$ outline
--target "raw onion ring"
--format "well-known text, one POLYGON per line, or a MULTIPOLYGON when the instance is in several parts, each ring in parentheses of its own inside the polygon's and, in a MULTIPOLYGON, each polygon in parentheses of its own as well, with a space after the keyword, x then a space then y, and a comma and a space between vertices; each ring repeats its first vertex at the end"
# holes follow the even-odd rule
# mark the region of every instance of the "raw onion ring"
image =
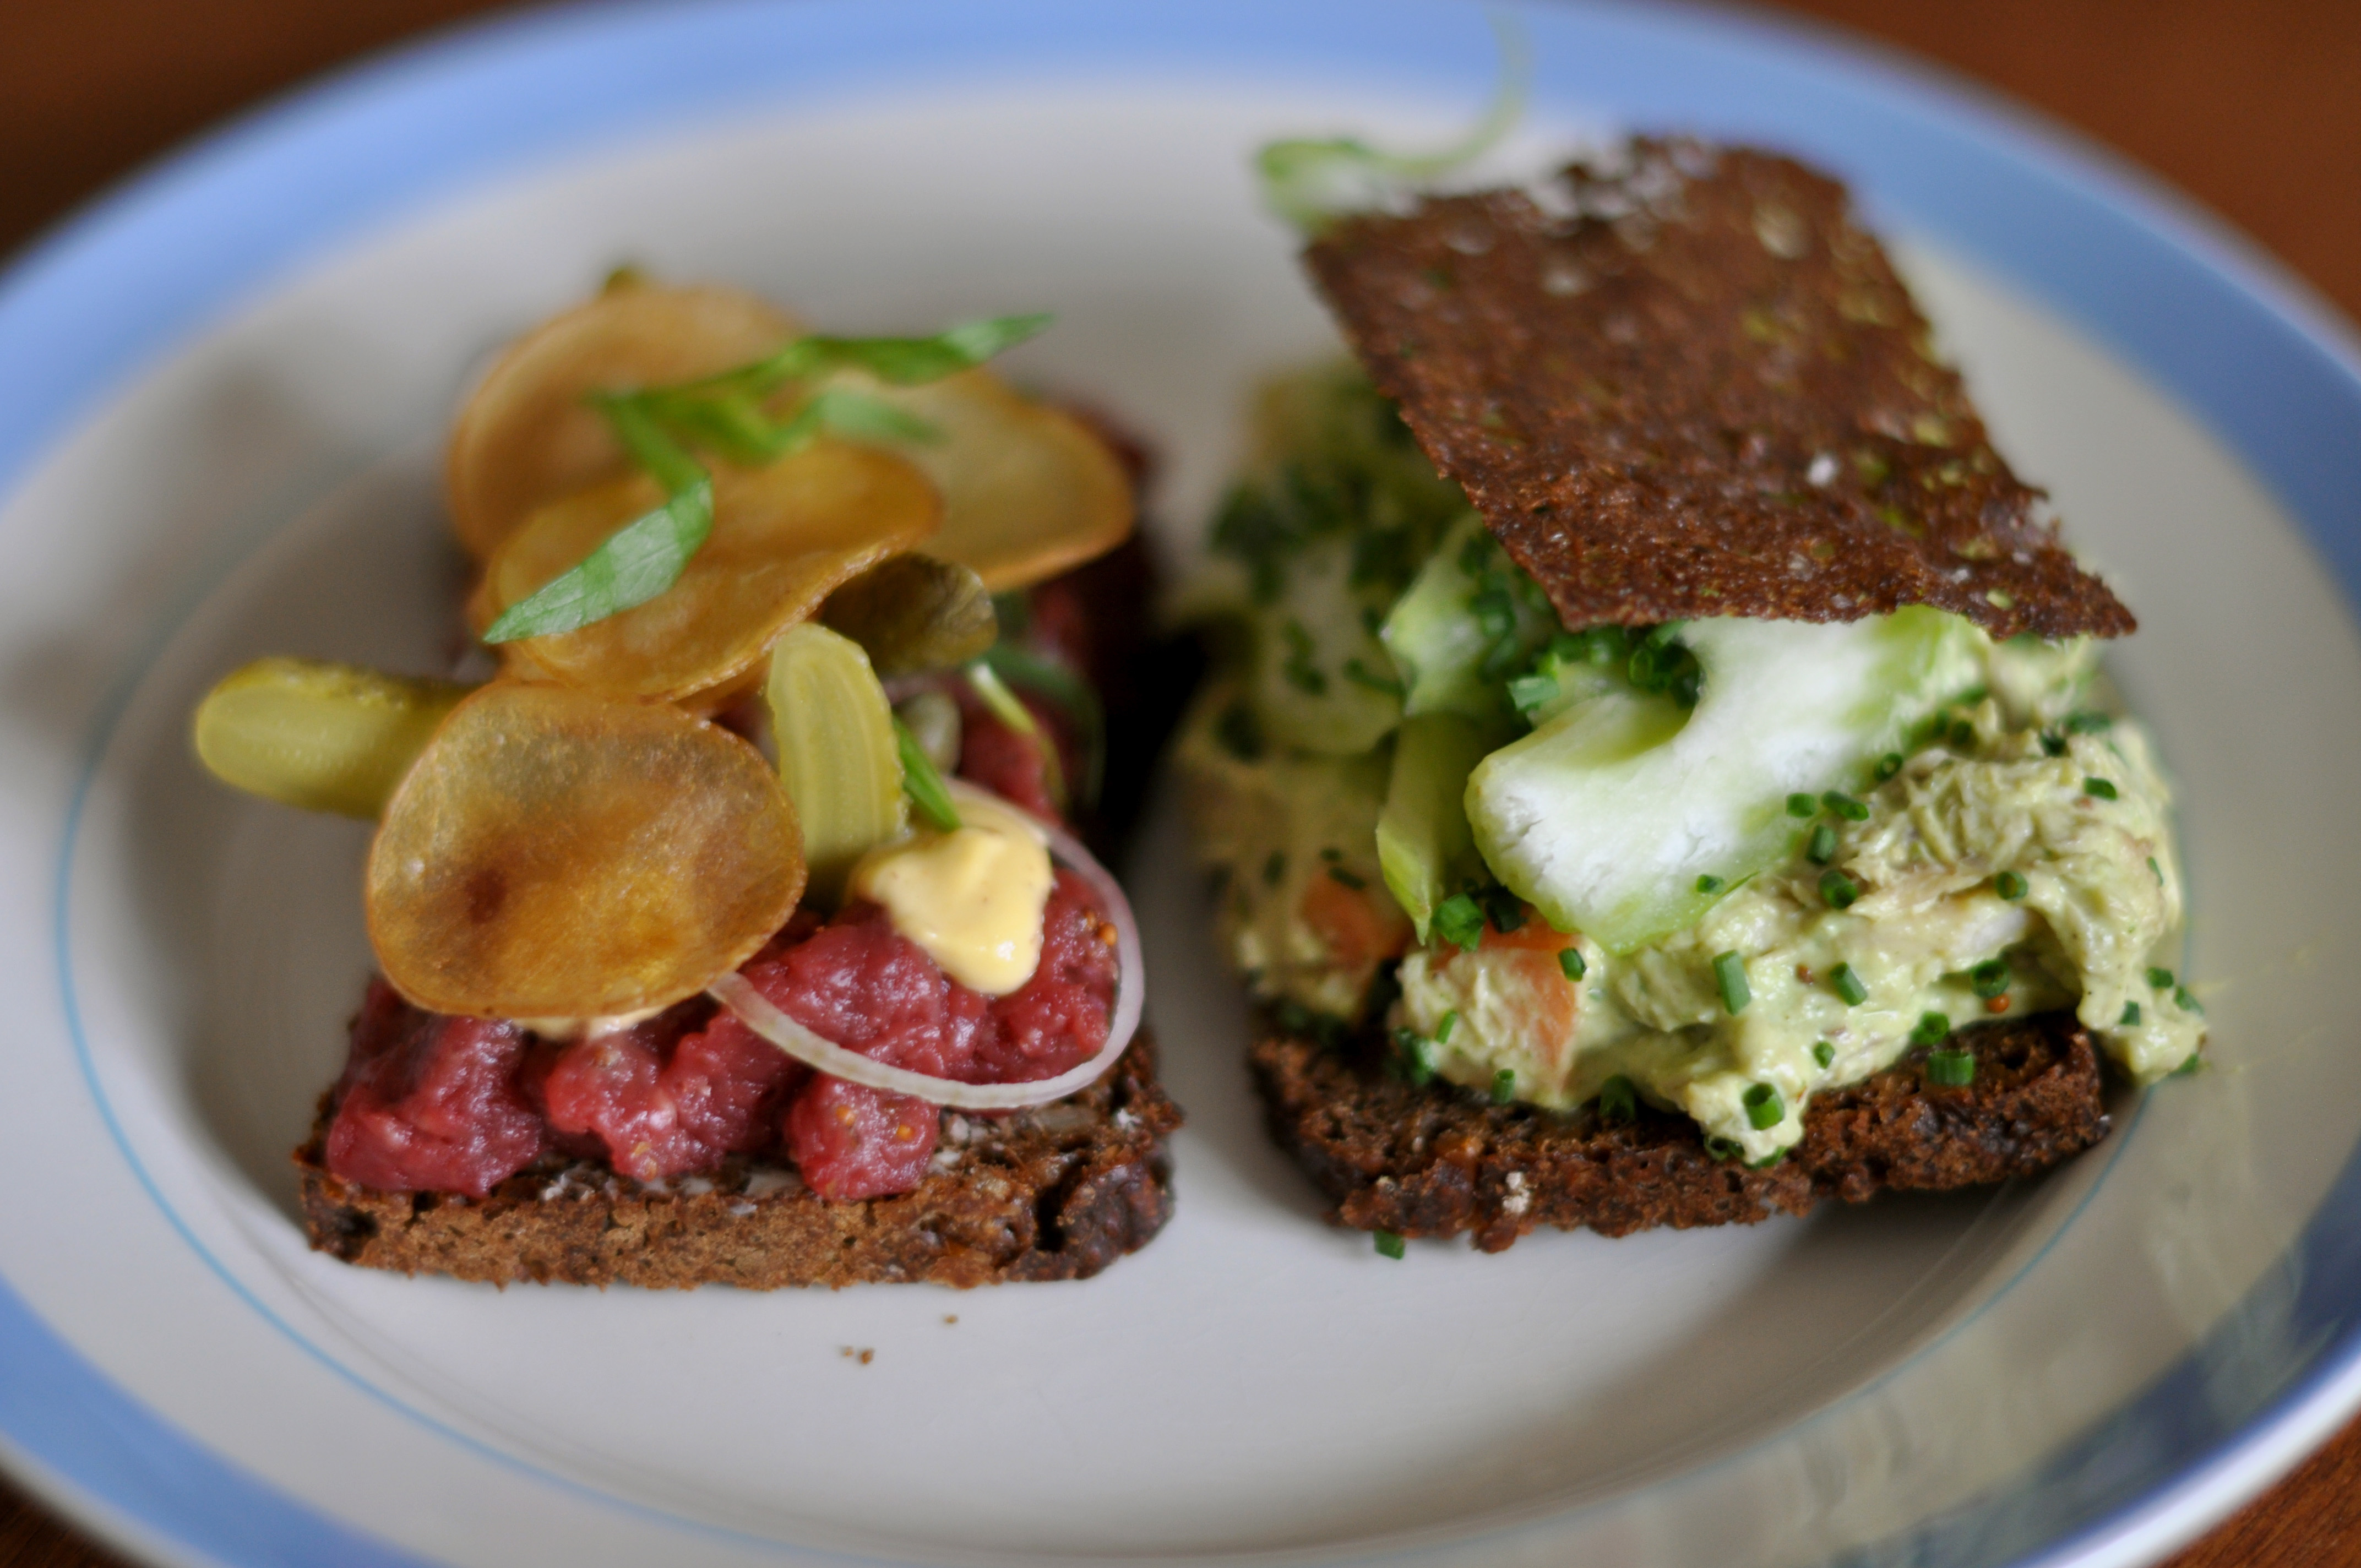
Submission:
MULTIPOLYGON (((1049 1103, 1090 1086, 1121 1056, 1137 1032, 1144 1008, 1144 957, 1136 918, 1116 880, 1071 833, 1060 826, 1036 818, 1055 858, 1085 880, 1101 904, 1103 916, 1117 931, 1118 978, 1107 1044, 1089 1060, 1055 1077, 1029 1081, 976 1084, 922 1073, 876 1061, 826 1039, 778 1009, 739 972, 727 972, 710 984, 707 992, 751 1029, 781 1049, 828 1076, 963 1111, 1007 1111, 1049 1103)), ((955 795, 980 796, 1003 805, 998 796, 961 781, 947 781, 955 795)))

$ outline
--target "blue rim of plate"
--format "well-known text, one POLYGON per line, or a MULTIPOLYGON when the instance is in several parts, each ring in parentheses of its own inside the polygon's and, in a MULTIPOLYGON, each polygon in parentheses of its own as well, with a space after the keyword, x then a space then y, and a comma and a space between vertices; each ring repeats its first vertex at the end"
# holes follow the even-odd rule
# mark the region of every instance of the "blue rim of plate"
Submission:
MULTIPOLYGON (((326 79, 228 126, 103 198, 16 258, 0 291, 0 495, 136 373, 332 250, 434 206, 550 163, 767 110, 802 109, 937 83, 1065 80, 1097 70, 1180 82, 1280 78, 1337 86, 1402 85, 1444 101, 1480 102, 1497 68, 1477 11, 1453 0, 1170 0, 1109 7, 1097 0, 1032 0, 990 8, 953 0, 706 0, 538 12, 464 27, 326 79)), ((2196 412, 2293 513, 2354 602, 2361 598, 2361 348, 2305 288, 2203 214, 2054 128, 1915 64, 1792 26, 1709 8, 1575 0, 1521 8, 1536 52, 1536 102, 1611 109, 1622 121, 1773 141, 1835 167, 1856 185, 1876 222, 1938 240, 2077 323, 2196 412)), ((2241 1308, 2102 1426, 2007 1486, 1847 1561, 2065 1568, 2166 1543, 2258 1485, 2361 1397, 2361 1158, 2352 1158, 2279 1267, 2295 1288, 2273 1306, 2282 1344, 2310 1347, 2292 1365, 2242 1365, 2241 1308), (2215 1398, 2226 1374, 2251 1394, 2233 1409, 2215 1398)), ((417 1563, 219 1458, 93 1368, 0 1280, 0 1448, 71 1508, 146 1547, 236 1563, 417 1563)), ((93 722, 88 758, 96 762, 119 707, 110 701, 93 722)), ((57 892, 62 900, 72 829, 62 823, 57 892)))

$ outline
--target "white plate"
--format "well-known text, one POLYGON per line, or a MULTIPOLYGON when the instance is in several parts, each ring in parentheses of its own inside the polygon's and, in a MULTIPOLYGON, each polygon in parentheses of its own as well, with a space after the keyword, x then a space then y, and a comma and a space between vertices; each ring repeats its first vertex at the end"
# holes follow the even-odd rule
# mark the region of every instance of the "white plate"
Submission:
POLYGON ((236 660, 274 650, 427 669, 448 656, 456 570, 434 499, 434 432, 471 361, 621 260, 755 286, 847 331, 1048 305, 1061 323, 1016 364, 1143 427, 1168 455, 1161 543, 1185 555, 1222 477, 1251 378, 1331 341, 1244 171, 1258 139, 1345 127, 1415 142, 1466 122, 1494 70, 1479 14, 1445 4, 977 6, 948 3, 601 8, 481 28, 322 87, 169 164, 32 253, 0 288, 0 926, 15 1022, 0 1138, 0 1431, 13 1468, 104 1533, 160 1561, 291 1563, 1158 1561, 2129 1563, 2182 1538, 2259 1485, 2361 1397, 2361 1072, 2346 997, 2361 864, 2361 655, 2345 596, 2361 558, 2361 379, 2342 337, 2253 261, 2088 160, 1894 70, 1727 17, 1597 6, 1525 12, 1541 80, 1521 156, 1610 124, 1691 126, 1784 144, 1843 170, 1893 236, 2019 468, 2052 488, 2077 539, 2116 570, 2147 629, 2113 663, 2180 774, 2196 900, 2191 971, 2214 1018, 2213 1070, 2123 1104, 2107 1145, 2038 1184, 1709 1234, 1531 1237, 1501 1257, 1421 1244, 1398 1264, 1320 1224, 1311 1190, 1260 1138, 1239 1061, 1246 1015, 1216 966, 1172 814, 1159 810, 1130 870, 1150 948, 1150 1010, 1191 1125, 1176 1141, 1180 1216, 1157 1244, 1093 1281, 959 1295, 926 1287, 766 1295, 484 1288, 353 1271, 303 1249, 287 1167, 368 966, 357 901, 362 829, 239 800, 202 780, 184 741, 192 699, 236 660))

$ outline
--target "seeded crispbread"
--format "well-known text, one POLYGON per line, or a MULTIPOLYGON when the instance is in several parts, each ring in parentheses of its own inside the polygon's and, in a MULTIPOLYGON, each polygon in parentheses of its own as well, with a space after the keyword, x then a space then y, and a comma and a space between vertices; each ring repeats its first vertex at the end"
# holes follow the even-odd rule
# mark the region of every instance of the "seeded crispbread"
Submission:
POLYGON ((826 1201, 788 1168, 732 1157, 714 1174, 642 1185, 598 1161, 555 1158, 508 1178, 479 1201, 454 1194, 394 1192, 351 1184, 325 1169, 324 1153, 334 1098, 324 1099, 312 1137, 294 1156, 312 1246, 358 1266, 506 1285, 524 1282, 681 1288, 719 1283, 752 1288, 921 1280, 963 1288, 1001 1282, 1087 1277, 1152 1240, 1171 1214, 1168 1138, 1181 1118, 1155 1079, 1154 1047, 1144 1031, 1100 1081, 1064 1101, 1002 1117, 947 1115, 932 1167, 914 1191, 860 1201, 826 1201))
POLYGON ((1521 190, 1429 198, 1406 214, 1353 215, 1312 244, 1305 259, 1363 363, 1442 471, 1462 485, 1513 558, 1543 586, 1566 625, 1648 624, 1709 615, 1841 621, 1923 603, 1964 615, 1996 635, 2128 634, 2136 622, 2111 591, 2064 551, 2032 489, 1996 454, 1957 373, 1933 356, 1927 326, 1877 241, 1853 223, 1843 186, 1792 159, 1759 150, 1644 138, 1630 142, 1618 170, 1574 164, 1562 176, 1573 214, 1554 216, 1521 190))
POLYGON ((2090 1036, 2063 1013, 1962 1029, 1941 1047, 1920 1047, 1862 1082, 1815 1096, 1805 1113, 1805 1138, 1786 1160, 1763 1169, 1711 1156, 1694 1121, 1642 1105, 1634 1121, 1608 1123, 1589 1105, 1565 1113, 1490 1099, 1439 1080, 1417 1087, 1386 1072, 1374 1041, 1333 1049, 1301 1036, 1275 1036, 1257 1042, 1249 1058, 1274 1137, 1336 1205, 1331 1218, 1342 1225, 1417 1237, 1471 1234, 1478 1248, 1499 1252, 1541 1224, 1620 1235, 1642 1229, 1756 1223, 1777 1212, 1802 1213, 1828 1197, 1860 1202, 1883 1190, 1949 1190, 2036 1174, 2099 1142, 2109 1127, 2099 1060, 2090 1036), (1975 1060, 1972 1081, 1956 1089, 1928 1082, 1924 1065, 1931 1048, 1967 1049, 1975 1060))

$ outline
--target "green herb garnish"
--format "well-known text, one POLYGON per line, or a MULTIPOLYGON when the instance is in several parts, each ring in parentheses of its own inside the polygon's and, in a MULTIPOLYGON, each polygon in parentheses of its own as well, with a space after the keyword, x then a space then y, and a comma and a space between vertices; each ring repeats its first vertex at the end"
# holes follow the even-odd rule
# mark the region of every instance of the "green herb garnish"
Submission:
POLYGON ((1308 234, 1317 234, 1344 213, 1376 207, 1405 187, 1440 178, 1483 155, 1498 144, 1522 115, 1531 76, 1531 56, 1520 28, 1498 12, 1491 17, 1501 59, 1501 80, 1491 104, 1469 135, 1455 145, 1427 156, 1387 154, 1355 137, 1287 139, 1265 144, 1254 159, 1266 205, 1283 220, 1308 234))
POLYGON ((1838 846, 1837 831, 1828 823, 1818 823, 1813 828, 1807 841, 1806 850, 1806 858, 1814 863, 1825 865, 1835 857, 1838 846))
POLYGON ((1379 1229, 1373 1232, 1373 1240, 1376 1252, 1382 1256, 1394 1260, 1401 1260, 1405 1255, 1406 1249, 1404 1238, 1400 1234, 1389 1230, 1379 1229))
POLYGON ((1457 1010, 1451 1010, 1446 1012, 1437 1026, 1434 1036, 1435 1041, 1439 1044, 1448 1044, 1459 1018, 1457 1010))
POLYGON ((1784 1116, 1784 1102, 1773 1085, 1759 1082, 1750 1086, 1742 1094, 1741 1101, 1751 1127, 1759 1132, 1777 1126, 1784 1116))
POLYGON ((2118 790, 2114 784, 2103 777, 2089 776, 2082 781, 2082 789, 2087 795, 2111 801, 2118 799, 2118 790))
POLYGON ((2004 959, 1997 958, 1976 964, 1968 972, 1973 992, 1979 998, 1989 1000, 2004 994, 2009 988, 2012 977, 2009 963, 2004 959))
POLYGON ((1585 978, 1587 971, 1587 961, 1578 948, 1570 946, 1560 950, 1558 959, 1562 972, 1569 981, 1578 981, 1585 978))
POLYGON ((1598 1099, 1598 1113, 1601 1121, 1630 1123, 1636 1120, 1638 1102, 1634 1085, 1627 1076, 1617 1074, 1609 1078, 1601 1086, 1598 1099))
POLYGON ((1965 1049, 1946 1049, 1930 1052, 1927 1061, 1926 1077, 1929 1082, 1941 1087, 1963 1087, 1971 1083, 1975 1074, 1975 1059, 1972 1053, 1965 1049))
POLYGON ((899 757, 904 772, 903 786, 915 809, 928 826, 945 833, 958 830, 962 824, 948 788, 934 763, 905 723, 898 717, 893 720, 899 757))
POLYGON ((1921 1017, 1911 1032, 1909 1038, 1912 1045, 1936 1045, 1951 1034, 1951 1025, 1947 1014, 1930 1011, 1922 1014, 1921 1017))
POLYGON ((1494 1104, 1508 1104, 1515 1099, 1515 1072, 1509 1069, 1501 1069, 1495 1073, 1491 1081, 1490 1095, 1494 1104))
POLYGON ((1994 879, 1995 892, 2002 900, 2012 901, 2021 900, 2027 895, 2028 884, 2025 877, 2014 871, 2003 871, 1994 879))
POLYGON ((1696 891, 1702 894, 1718 894, 1728 885, 1723 878, 1708 873, 1698 875, 1695 884, 1696 891))
POLYGON ((1727 1013, 1732 1015, 1739 1014, 1751 1002, 1751 992, 1743 959, 1736 950, 1728 950, 1715 956, 1711 965, 1717 984, 1727 1013))
POLYGON ((1821 803, 1829 813, 1844 819, 1856 822, 1866 820, 1870 815, 1869 807, 1862 802, 1836 791, 1828 791, 1821 796, 1821 803))
POLYGON ((1836 1056, 1836 1049, 1830 1041, 1822 1040, 1815 1043, 1812 1048, 1812 1052, 1815 1061, 1824 1069, 1832 1065, 1836 1056))
POLYGON ((1431 919, 1430 927, 1436 935, 1467 951, 1472 951, 1480 944, 1485 927, 1484 914, 1473 898, 1464 893, 1448 897, 1437 905, 1431 919))
POLYGON ((2142 1009, 2136 1001, 2126 1002, 2119 1018, 2118 1028, 2127 1028, 2139 1026, 2142 1022, 2142 1009))
POLYGON ((1822 873, 1817 886, 1825 903, 1832 909, 1842 910, 1850 906, 1861 895, 1860 886, 1841 870, 1831 867, 1822 873))
POLYGON ((575 630, 646 602, 673 586, 713 529, 711 475, 691 449, 704 445, 749 466, 775 461, 826 433, 873 443, 937 439, 936 428, 888 401, 849 387, 822 387, 783 421, 765 411, 763 401, 791 382, 842 370, 861 370, 892 385, 916 385, 969 369, 1046 328, 1052 317, 1031 314, 970 321, 927 338, 799 337, 763 359, 706 378, 663 388, 594 394, 591 399, 630 455, 665 490, 665 502, 619 529, 581 561, 503 612, 483 633, 487 644, 575 630))
POLYGON ((1830 971, 1830 981, 1835 990, 1849 1005, 1858 1005, 1866 1001, 1870 993, 1865 984, 1848 962, 1839 962, 1830 971))
POLYGON ((1816 797, 1806 793, 1791 793, 1786 799, 1786 812, 1791 817, 1808 819, 1817 811, 1817 802, 1816 797))

